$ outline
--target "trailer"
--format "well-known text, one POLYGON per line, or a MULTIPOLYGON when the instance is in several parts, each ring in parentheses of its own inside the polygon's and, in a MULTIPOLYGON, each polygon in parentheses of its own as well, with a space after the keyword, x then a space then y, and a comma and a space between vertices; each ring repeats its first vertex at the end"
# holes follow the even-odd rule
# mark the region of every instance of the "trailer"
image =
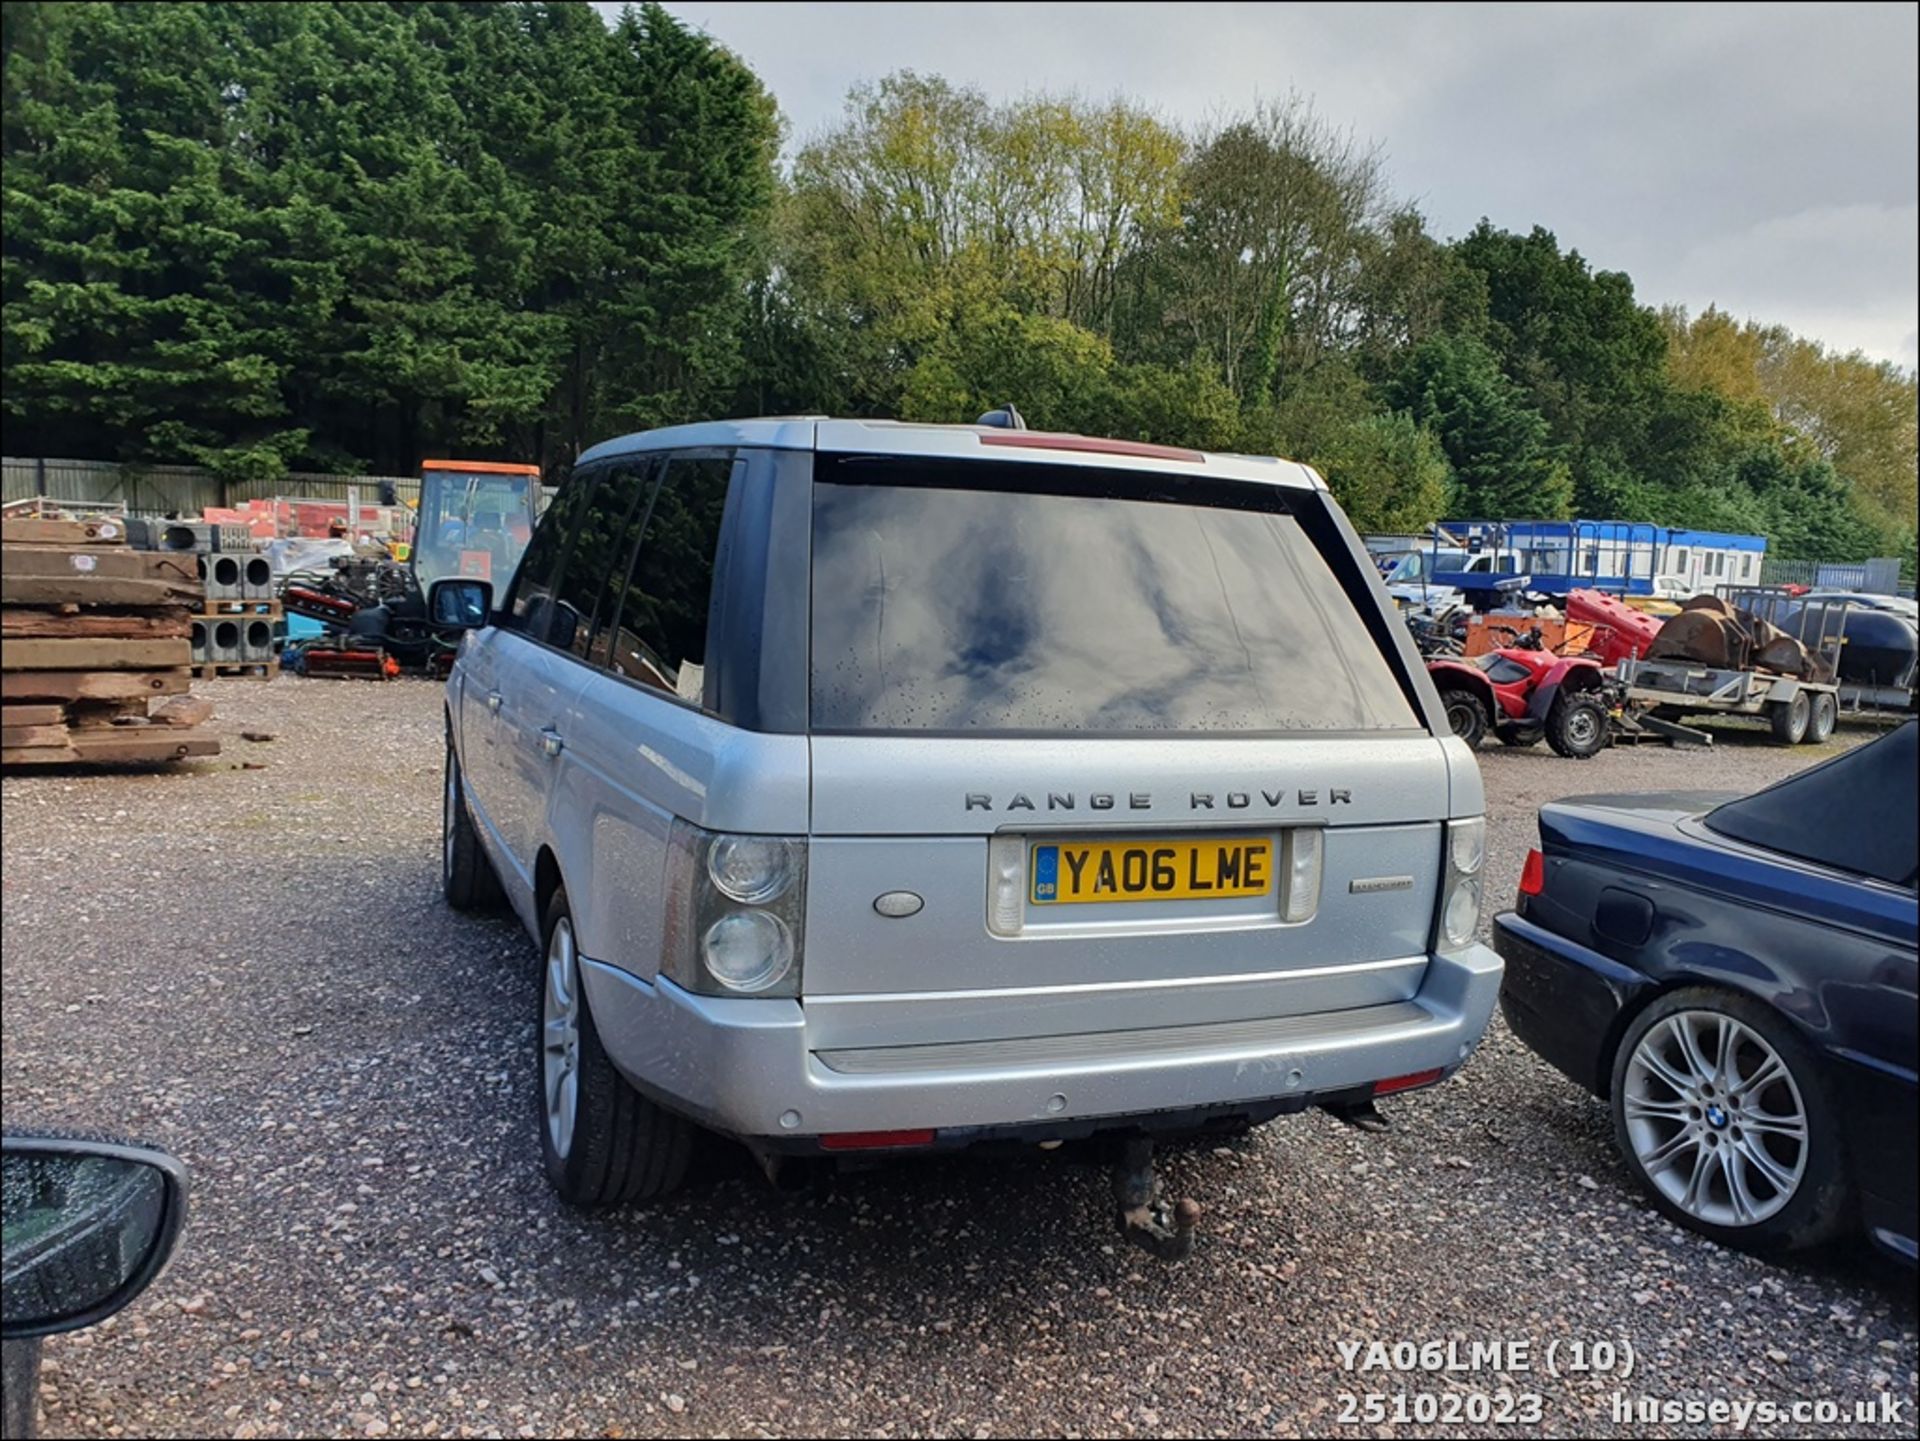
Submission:
POLYGON ((1628 707, 1646 709, 1653 719, 1670 722, 1694 713, 1716 713, 1768 718, 1776 743, 1821 743, 1832 733, 1839 711, 1838 686, 1764 671, 1715 668, 1678 660, 1638 660, 1630 658, 1619 662, 1617 670, 1628 707))
POLYGON ((1723 588, 1718 594, 1737 609, 1798 640, 1815 662, 1809 675, 1793 675, 1759 666, 1718 666, 1684 658, 1644 659, 1630 656, 1619 661, 1615 670, 1629 711, 1643 711, 1656 720, 1673 723, 1691 714, 1728 714, 1767 718, 1777 744, 1822 743, 1832 734, 1841 708, 1841 687, 1837 678, 1848 603, 1825 601, 1808 602, 1783 591, 1760 588, 1723 588))

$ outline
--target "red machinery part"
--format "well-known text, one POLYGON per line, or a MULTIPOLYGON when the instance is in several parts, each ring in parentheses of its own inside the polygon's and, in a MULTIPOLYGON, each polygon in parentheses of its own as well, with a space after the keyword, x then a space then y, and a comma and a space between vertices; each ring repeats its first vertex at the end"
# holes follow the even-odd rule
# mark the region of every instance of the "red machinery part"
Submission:
POLYGON ((348 650, 308 647, 303 654, 305 674, 317 677, 387 679, 397 678, 401 670, 395 657, 378 650, 348 650))
POLYGON ((1622 659, 1644 658, 1663 623, 1661 618, 1648 615, 1629 606, 1613 595, 1590 589, 1574 589, 1567 594, 1565 614, 1569 623, 1582 623, 1596 628, 1591 647, 1599 655, 1604 666, 1611 669, 1622 659))
POLYGON ((352 601, 301 586, 287 586, 282 595, 283 606, 318 619, 337 617, 344 619, 352 616, 359 609, 352 601), (320 615, 311 615, 317 611, 320 615))

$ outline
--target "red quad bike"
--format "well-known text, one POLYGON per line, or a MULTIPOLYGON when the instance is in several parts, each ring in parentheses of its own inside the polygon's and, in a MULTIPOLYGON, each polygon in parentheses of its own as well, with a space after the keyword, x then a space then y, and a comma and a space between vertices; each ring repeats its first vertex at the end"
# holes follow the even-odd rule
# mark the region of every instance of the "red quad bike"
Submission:
POLYGON ((1544 736, 1554 753, 1570 759, 1589 759, 1607 746, 1610 738, 1610 710, 1606 693, 1607 675, 1599 659, 1591 655, 1560 656, 1545 647, 1538 627, 1523 636, 1510 627, 1497 627, 1515 638, 1511 645, 1470 659, 1435 658, 1426 667, 1437 688, 1453 733, 1475 748, 1490 730, 1503 744, 1529 747, 1544 736))

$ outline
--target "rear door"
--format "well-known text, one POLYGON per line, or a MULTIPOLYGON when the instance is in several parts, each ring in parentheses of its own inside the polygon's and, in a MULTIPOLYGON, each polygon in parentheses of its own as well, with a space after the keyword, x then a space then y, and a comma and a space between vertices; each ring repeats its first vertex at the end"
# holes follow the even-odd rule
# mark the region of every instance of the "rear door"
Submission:
POLYGON ((811 628, 813 808, 804 989, 813 1044, 896 1044, 1101 1031, 1346 1009, 1410 998, 1424 977, 1450 789, 1442 746, 1426 726, 1357 547, 1319 491, 1122 473, 1091 467, 820 455, 813 490, 811 628), (875 900, 897 891, 922 899, 912 916, 883 916, 875 900))

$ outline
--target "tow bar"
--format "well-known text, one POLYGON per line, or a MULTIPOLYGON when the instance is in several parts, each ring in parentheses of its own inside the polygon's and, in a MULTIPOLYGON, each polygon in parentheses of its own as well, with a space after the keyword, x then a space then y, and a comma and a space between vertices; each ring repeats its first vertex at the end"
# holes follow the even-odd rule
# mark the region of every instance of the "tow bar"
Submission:
POLYGON ((1193 1248, 1195 1227, 1203 1211, 1199 1203, 1184 1197, 1167 1206, 1153 1164, 1153 1141, 1146 1137, 1129 1137, 1123 1143, 1122 1157, 1113 1174, 1117 1223, 1124 1238, 1161 1260, 1176 1261, 1189 1257, 1193 1248))

